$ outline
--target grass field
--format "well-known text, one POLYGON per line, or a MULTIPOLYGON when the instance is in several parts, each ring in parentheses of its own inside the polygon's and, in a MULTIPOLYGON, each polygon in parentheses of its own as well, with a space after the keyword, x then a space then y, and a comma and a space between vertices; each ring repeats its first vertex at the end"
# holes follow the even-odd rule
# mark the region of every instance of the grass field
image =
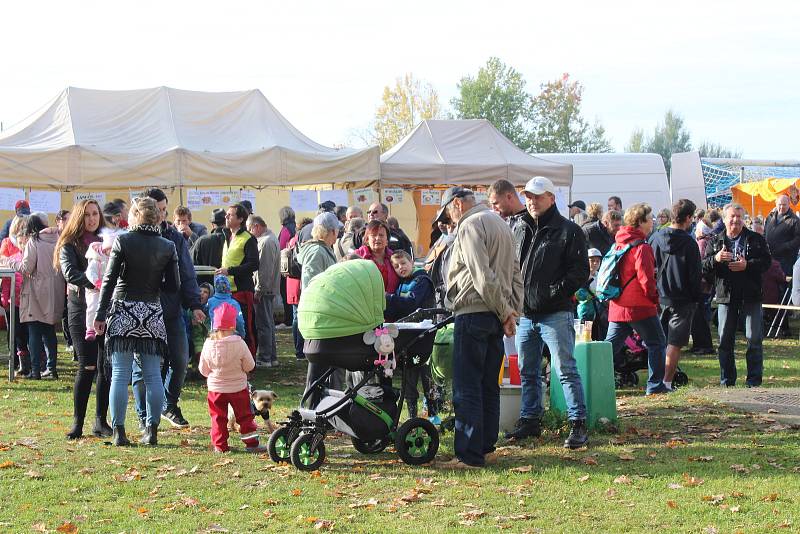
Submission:
MULTIPOLYGON (((162 427, 157 447, 114 448, 96 437, 69 442, 63 438, 71 422, 73 362, 63 363, 60 381, 18 382, 0 384, 0 532, 305 532, 324 531, 377 533, 409 531, 444 532, 583 532, 635 532, 659 530, 678 532, 800 532, 800 448, 797 431, 765 418, 738 413, 705 398, 702 390, 718 385, 718 364, 713 357, 687 357, 681 366, 690 375, 690 386, 672 395, 646 399, 638 389, 618 392, 618 431, 592 434, 589 449, 570 452, 561 448, 566 429, 550 428, 540 440, 509 444, 501 441, 499 464, 479 471, 451 472, 432 466, 408 468, 391 451, 370 457, 358 454, 346 439, 328 439, 328 460, 319 472, 303 473, 242 452, 221 456, 210 453, 204 383, 189 381, 183 393, 182 410, 193 427, 183 431, 162 427)), ((254 384, 276 390, 280 397, 272 418, 281 419, 299 401, 306 365, 294 361, 287 334, 280 332, 281 367, 257 371, 254 384)), ((766 341, 765 386, 800 386, 800 354, 796 340, 766 341)), ((438 457, 448 459, 452 453, 452 434, 444 435, 438 457)), ((137 427, 129 408, 128 433, 137 427)), ((242 451, 235 435, 230 443, 242 451)), ((88 417, 94 416, 92 396, 88 417)))

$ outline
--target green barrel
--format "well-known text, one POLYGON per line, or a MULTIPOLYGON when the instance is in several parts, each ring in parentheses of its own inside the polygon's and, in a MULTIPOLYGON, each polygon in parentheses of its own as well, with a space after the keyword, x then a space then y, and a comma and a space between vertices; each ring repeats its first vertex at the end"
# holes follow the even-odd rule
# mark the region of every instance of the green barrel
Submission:
MULTIPOLYGON (((574 354, 579 374, 581 378, 586 405, 588 426, 593 427, 602 417, 612 421, 617 420, 613 358, 611 344, 607 342, 594 342, 584 343, 578 342, 575 347, 574 354)), ((567 410, 562 386, 559 381, 558 370, 551 365, 550 404, 550 409, 566 415, 567 410)))

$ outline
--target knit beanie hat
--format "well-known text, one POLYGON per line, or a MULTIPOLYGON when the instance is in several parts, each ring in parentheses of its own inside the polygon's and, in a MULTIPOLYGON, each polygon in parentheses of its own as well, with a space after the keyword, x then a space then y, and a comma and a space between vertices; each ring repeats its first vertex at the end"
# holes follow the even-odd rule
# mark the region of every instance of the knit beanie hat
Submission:
POLYGON ((216 308, 214 313, 213 328, 215 330, 232 330, 236 328, 237 310, 230 304, 224 302, 216 308))
POLYGON ((227 276, 223 275, 215 275, 214 280, 214 288, 215 294, 231 294, 231 287, 230 282, 227 276))

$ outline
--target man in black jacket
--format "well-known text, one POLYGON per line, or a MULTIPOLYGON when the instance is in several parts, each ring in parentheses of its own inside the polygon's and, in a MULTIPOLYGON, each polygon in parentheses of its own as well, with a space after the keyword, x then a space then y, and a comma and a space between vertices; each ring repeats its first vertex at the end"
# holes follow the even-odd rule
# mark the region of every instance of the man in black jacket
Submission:
POLYGON ((221 209, 214 209, 211 221, 213 227, 210 233, 198 238, 191 249, 192 262, 196 266, 207 266, 220 268, 222 264, 222 252, 225 241, 224 226, 225 228, 225 211, 221 209))
POLYGON ((563 446, 567 448, 579 448, 587 443, 586 410, 581 381, 573 354, 575 344, 573 295, 588 279, 589 272, 586 243, 581 229, 558 212, 555 202, 555 186, 546 177, 533 177, 525 187, 527 213, 521 216, 513 231, 517 257, 521 266, 524 288, 524 302, 523 313, 516 336, 522 385, 520 417, 514 430, 506 437, 518 439, 540 435, 543 410, 541 368, 543 345, 547 344, 552 356, 551 361, 558 369, 572 431, 563 446))
POLYGON ((747 371, 746 386, 751 387, 759 386, 762 382, 763 362, 762 340, 763 328, 762 305, 762 276, 772 263, 767 243, 762 236, 745 228, 743 222, 745 211, 741 205, 733 203, 723 207, 725 231, 708 243, 703 261, 703 272, 706 277, 716 277, 716 299, 718 303, 719 334, 720 338, 718 353, 721 371, 721 384, 725 386, 735 386, 737 375, 734 356, 735 337, 740 315, 745 317, 745 333, 748 343, 746 355, 747 371))
POLYGON ((615 211, 608 211, 603 216, 601 220, 587 225, 582 228, 586 238, 588 248, 597 248, 604 256, 615 242, 615 236, 621 225, 623 217, 621 212, 615 211))
POLYGON ((649 239, 655 258, 657 280, 661 309, 661 321, 667 336, 666 364, 663 383, 668 389, 673 389, 672 383, 681 354, 681 349, 688 344, 693 317, 698 304, 703 298, 701 286, 701 259, 698 245, 687 231, 692 226, 692 218, 696 207, 694 203, 687 199, 681 199, 672 206, 672 221, 671 225, 658 231, 649 239))
POLYGON ((776 200, 776 209, 769 214, 765 222, 764 234, 772 255, 780 264, 785 276, 791 276, 794 263, 797 258, 800 247, 800 219, 791 210, 789 197, 781 194, 776 200))

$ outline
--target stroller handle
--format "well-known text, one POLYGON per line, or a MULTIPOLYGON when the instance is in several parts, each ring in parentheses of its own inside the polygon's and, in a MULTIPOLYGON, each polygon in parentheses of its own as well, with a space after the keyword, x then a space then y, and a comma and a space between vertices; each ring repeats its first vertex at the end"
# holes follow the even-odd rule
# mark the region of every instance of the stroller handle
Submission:
MULTIPOLYGON (((420 322, 425 319, 432 319, 437 316, 442 315, 446 315, 450 320, 452 316, 450 311, 443 308, 418 308, 417 310, 405 317, 401 318, 394 322, 404 323, 405 322, 420 322)), ((442 322, 442 326, 448 324, 448 322, 442 322)))

